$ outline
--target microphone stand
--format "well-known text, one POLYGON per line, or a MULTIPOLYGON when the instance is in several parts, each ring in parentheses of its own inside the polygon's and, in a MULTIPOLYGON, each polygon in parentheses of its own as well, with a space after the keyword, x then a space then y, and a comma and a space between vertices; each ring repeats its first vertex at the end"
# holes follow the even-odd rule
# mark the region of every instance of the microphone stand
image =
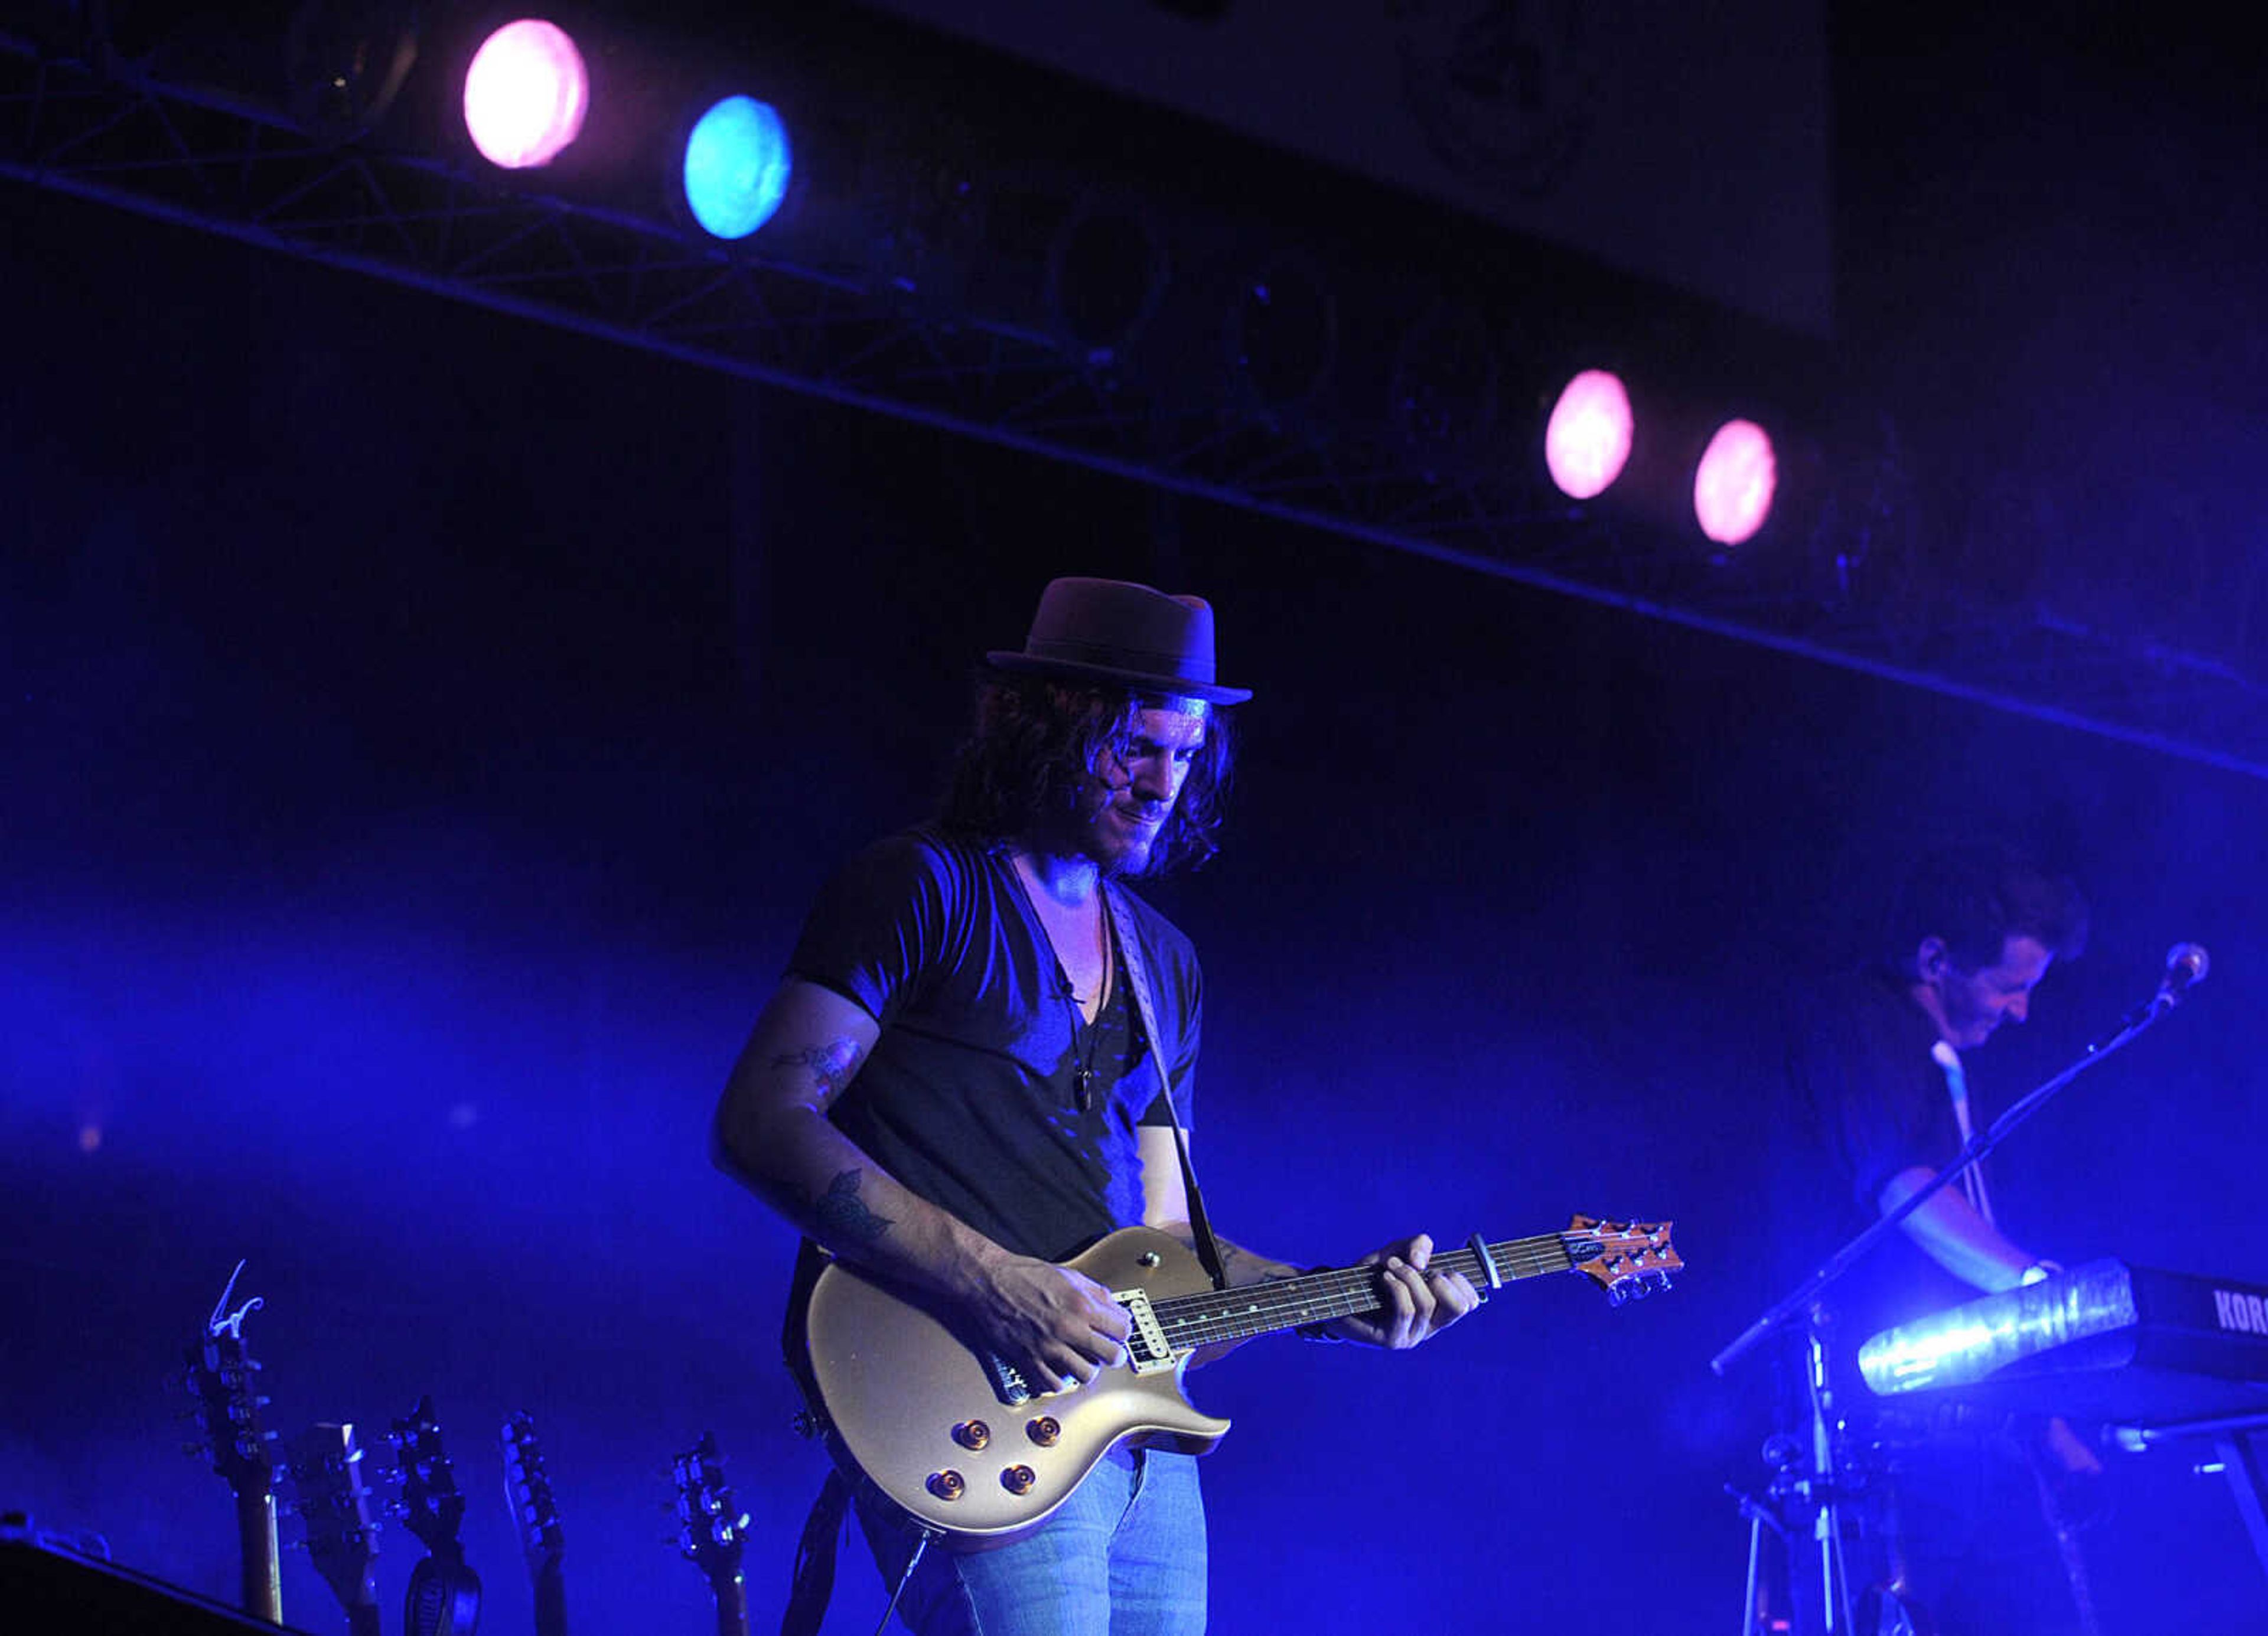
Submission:
MULTIPOLYGON (((2079 1075, 2132 1042, 2175 1007, 2202 971, 2185 972, 2176 963, 2151 999, 2127 1013, 2110 1034, 2088 1044, 2076 1060, 2035 1087, 1963 1145, 1957 1156, 1893 1209, 1884 1213, 1842 1246, 1793 1291, 1771 1306, 1711 1360, 1710 1368, 1721 1378, 1737 1360, 1801 1314, 1808 1329, 1805 1372, 1813 1468, 1807 1473, 1784 1472, 1785 1488, 1815 1510, 1815 1537, 1819 1547, 1824 1633, 1841 1632, 1853 1628, 1852 1610, 1842 1559, 1837 1435, 1841 1427, 1833 1401, 1820 1325, 1813 1315, 1818 1297, 1872 1247, 1952 1182, 1995 1151, 2004 1139, 2079 1075)), ((1747 1611, 1742 1636, 1749 1636, 1756 1615, 1753 1603, 1747 1611)))

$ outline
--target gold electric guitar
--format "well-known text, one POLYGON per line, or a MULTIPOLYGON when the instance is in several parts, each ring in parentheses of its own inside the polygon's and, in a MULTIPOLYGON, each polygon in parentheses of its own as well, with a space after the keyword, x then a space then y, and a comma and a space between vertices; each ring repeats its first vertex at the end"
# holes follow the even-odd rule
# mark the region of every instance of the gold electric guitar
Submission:
MULTIPOLYGON (((1129 1441, 1204 1453, 1229 1430, 1229 1421, 1197 1411, 1182 1392, 1182 1374, 1198 1348, 1379 1309, 1378 1269, 1362 1265, 1217 1292, 1189 1249, 1165 1233, 1140 1226, 1116 1231, 1065 1264, 1111 1289, 1130 1318, 1129 1359, 1081 1388, 1036 1395, 1004 1360, 969 1345, 935 1303, 836 1260, 814 1280, 799 1323, 801 1357, 790 1356, 833 1450, 921 1522, 952 1536, 1002 1537, 1034 1526, 1060 1505, 1110 1448, 1129 1441)), ((1681 1264, 1667 1224, 1631 1224, 1575 1216, 1569 1230, 1490 1245, 1477 1234, 1465 1249, 1435 1255, 1432 1268, 1463 1273, 1484 1295, 1512 1281, 1574 1270, 1594 1279, 1617 1301, 1665 1285, 1681 1264)))

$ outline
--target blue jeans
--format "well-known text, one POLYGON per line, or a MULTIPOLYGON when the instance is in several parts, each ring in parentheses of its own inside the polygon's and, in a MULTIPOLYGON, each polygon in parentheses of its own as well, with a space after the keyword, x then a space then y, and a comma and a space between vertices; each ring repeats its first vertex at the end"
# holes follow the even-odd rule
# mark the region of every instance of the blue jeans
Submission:
MULTIPOLYGON (((1006 1546, 957 1552, 932 1542, 899 1602, 899 1618, 918 1636, 1200 1636, 1205 1626, 1206 1547, 1203 1507, 1194 1457, 1173 1451, 1117 1449, 1107 1455, 1066 1501, 1039 1527, 1006 1546)), ((858 1496, 861 1523, 887 1588, 896 1585, 917 1537, 903 1519, 866 1491, 858 1496)))

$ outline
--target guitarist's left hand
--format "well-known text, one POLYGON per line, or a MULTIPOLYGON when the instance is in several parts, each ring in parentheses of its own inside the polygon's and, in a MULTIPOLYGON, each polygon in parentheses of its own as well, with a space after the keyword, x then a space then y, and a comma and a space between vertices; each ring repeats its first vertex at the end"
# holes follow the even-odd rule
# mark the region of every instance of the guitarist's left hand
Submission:
POLYGON ((1482 1300, 1469 1281, 1461 1274, 1428 1271, 1432 1246, 1430 1235, 1422 1234, 1388 1244, 1356 1264, 1379 1266, 1382 1308, 1373 1314, 1338 1320, 1325 1331, 1354 1341, 1395 1350, 1414 1348, 1478 1307, 1482 1300))

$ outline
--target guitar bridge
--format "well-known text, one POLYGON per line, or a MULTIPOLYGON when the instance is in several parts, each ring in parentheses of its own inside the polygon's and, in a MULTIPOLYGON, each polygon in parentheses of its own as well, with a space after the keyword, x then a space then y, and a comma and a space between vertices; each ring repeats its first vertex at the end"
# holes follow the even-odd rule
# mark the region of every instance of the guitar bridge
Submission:
POLYGON ((1031 1399, 1031 1390, 1020 1372, 996 1354, 987 1352, 980 1356, 995 1394, 1000 1403, 1010 1407, 1019 1406, 1031 1399))

